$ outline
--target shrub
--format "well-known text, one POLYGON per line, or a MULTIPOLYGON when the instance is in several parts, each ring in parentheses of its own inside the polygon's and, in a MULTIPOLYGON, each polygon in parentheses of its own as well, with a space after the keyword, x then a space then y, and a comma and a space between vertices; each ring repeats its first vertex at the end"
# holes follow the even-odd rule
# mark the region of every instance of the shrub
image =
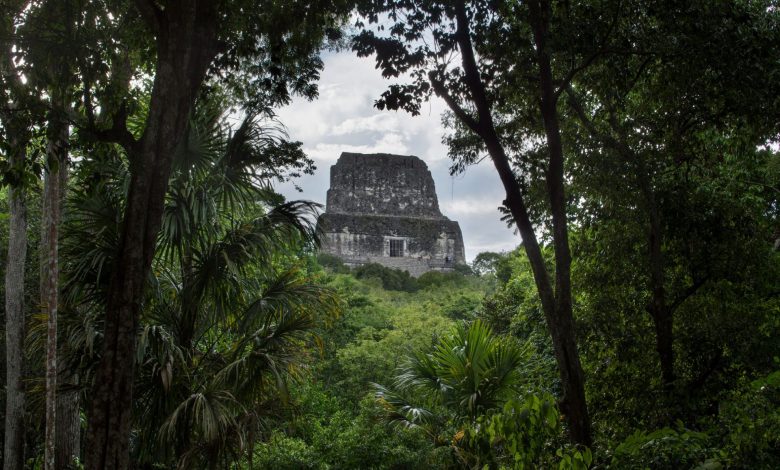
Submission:
POLYGON ((481 305, 481 299, 474 296, 461 295, 453 298, 451 303, 443 307, 443 313, 454 320, 470 320, 474 319, 481 305))
POLYGON ((780 371, 776 371, 760 379, 754 381, 743 391, 735 392, 733 396, 722 404, 716 430, 724 432, 722 454, 729 468, 753 469, 776 468, 780 465, 780 371))
POLYGON ((462 285, 465 281, 465 276, 458 272, 450 272, 430 271, 421 275, 417 280, 420 288, 437 288, 446 284, 453 285, 462 285))
POLYGON ((388 268, 376 263, 371 263, 360 266, 354 270, 354 275, 359 279, 364 279, 375 278, 381 280, 381 286, 387 290, 391 290, 409 292, 416 292, 420 287, 416 279, 410 276, 409 272, 388 268))
POLYGON ((347 274, 351 272, 350 268, 343 263, 341 259, 334 255, 326 253, 319 253, 317 256, 317 261, 322 267, 331 272, 341 274, 347 274))
POLYGON ((678 422, 678 429, 665 428, 650 432, 639 430, 624 440, 614 451, 610 468, 620 469, 631 468, 643 469, 648 468, 660 470, 665 469, 673 470, 683 468, 693 468, 699 465, 715 465, 711 468, 720 468, 716 462, 707 459, 715 454, 715 450, 709 446, 710 439, 707 434, 686 429, 678 422))

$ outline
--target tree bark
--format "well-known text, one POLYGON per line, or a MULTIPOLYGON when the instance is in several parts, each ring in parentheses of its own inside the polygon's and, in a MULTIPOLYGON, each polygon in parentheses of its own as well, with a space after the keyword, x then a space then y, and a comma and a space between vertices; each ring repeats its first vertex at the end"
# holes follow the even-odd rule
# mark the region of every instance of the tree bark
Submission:
POLYGON ((63 202, 64 184, 66 180, 68 125, 61 115, 64 101, 61 92, 54 91, 52 101, 53 107, 49 117, 47 150, 46 148, 47 164, 44 186, 41 249, 41 304, 47 315, 46 393, 45 407, 46 413, 44 463, 45 469, 55 469, 57 441, 56 433, 57 413, 58 366, 57 321, 59 302, 59 260, 58 255, 59 231, 63 202))
POLYGON ((56 447, 55 468, 60 469, 69 468, 73 463, 75 459, 80 458, 81 427, 80 404, 80 391, 78 385, 78 378, 71 375, 61 366, 58 378, 58 384, 56 426, 57 443, 56 447))
MULTIPOLYGON (((6 398, 4 451, 3 460, 4 468, 8 470, 20 470, 24 468, 24 433, 25 393, 22 373, 24 364, 23 340, 25 335, 24 289, 24 276, 27 247, 27 211, 25 190, 21 184, 17 186, 10 186, 8 192, 10 220, 9 229, 8 254, 5 277, 6 371, 6 398)), ((9 163, 12 168, 22 168, 26 155, 26 142, 18 140, 10 142, 12 149, 9 156, 9 163)))
POLYGON ((113 271, 108 293, 102 354, 96 374, 89 416, 89 426, 86 438, 86 468, 95 470, 107 468, 126 469, 129 465, 129 446, 136 339, 139 316, 145 285, 156 247, 156 239, 161 223, 173 155, 184 134, 195 99, 208 67, 217 52, 216 1, 168 2, 164 11, 157 8, 154 3, 139 0, 139 6, 157 35, 157 65, 145 130, 142 138, 128 149, 132 176, 122 230, 119 253, 113 271))
MULTIPOLYGON (((80 458, 81 426, 79 377, 71 371, 66 363, 61 360, 63 348, 67 345, 58 341, 56 416, 56 430, 55 469, 68 468, 76 458, 80 458)), ((59 172, 61 192, 61 219, 64 215, 64 205, 67 188, 68 173, 66 160, 60 168, 59 172)))
POLYGON ((456 4, 456 33, 466 82, 478 116, 476 120, 463 110, 433 76, 431 80, 435 92, 442 97, 458 118, 482 138, 506 191, 506 203, 522 237, 524 247, 531 266, 547 324, 550 331, 563 388, 561 408, 566 419, 571 441, 590 447, 592 440, 584 388, 584 377, 578 355, 572 310, 570 274, 571 257, 569 250, 563 175, 563 157, 556 105, 549 59, 546 55, 538 55, 538 61, 542 102, 540 107, 544 120, 549 150, 547 181, 553 219, 555 258, 555 289, 552 283, 519 185, 511 168, 507 155, 494 126, 490 107, 474 55, 465 3, 461 1, 456 4))
MULTIPOLYGON (((23 180, 27 146, 29 139, 27 126, 20 122, 24 114, 20 109, 19 100, 25 93, 25 86, 21 81, 12 59, 13 41, 8 41, 0 51, 0 88, 0 96, 9 102, 7 113, 0 116, 8 145, 8 163, 15 180, 8 188, 9 218, 8 256, 5 271, 6 401, 4 437, 3 468, 9 470, 20 470, 24 467, 25 403, 25 392, 23 380, 25 323, 24 278, 27 249, 27 216, 26 191, 23 180)), ((6 5, 8 9, 0 19, 0 36, 11 38, 14 33, 14 23, 25 3, 16 1, 6 5)))

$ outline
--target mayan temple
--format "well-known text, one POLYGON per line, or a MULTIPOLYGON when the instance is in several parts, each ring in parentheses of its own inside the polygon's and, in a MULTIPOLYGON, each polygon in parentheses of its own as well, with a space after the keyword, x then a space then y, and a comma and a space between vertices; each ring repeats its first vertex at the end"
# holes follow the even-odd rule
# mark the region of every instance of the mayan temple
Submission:
POLYGON ((319 223, 325 234, 322 251, 338 256, 347 264, 353 266, 372 262, 408 271, 414 276, 433 270, 446 271, 452 270, 455 264, 465 262, 464 246, 459 223, 450 220, 440 212, 432 176, 425 163, 417 157, 386 154, 370 154, 342 153, 336 164, 331 167, 330 188, 327 193, 326 211, 320 218, 319 223))

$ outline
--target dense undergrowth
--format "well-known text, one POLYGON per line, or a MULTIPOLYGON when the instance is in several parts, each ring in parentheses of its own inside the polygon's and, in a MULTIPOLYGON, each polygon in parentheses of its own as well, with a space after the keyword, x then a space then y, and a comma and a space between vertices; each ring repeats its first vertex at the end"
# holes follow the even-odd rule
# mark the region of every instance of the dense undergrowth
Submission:
MULTIPOLYGON (((321 281, 339 292, 346 302, 342 316, 320 332, 323 350, 310 364, 310 378, 292 388, 290 409, 269 433, 267 440, 255 448, 254 464, 261 468, 581 468, 773 468, 780 460, 780 374, 770 368, 739 371, 715 395, 691 394, 681 383, 679 390, 665 392, 655 383, 655 369, 641 368, 640 361, 609 365, 600 354, 592 357, 587 343, 583 345, 596 438, 594 449, 574 449, 567 445, 555 399, 558 389, 557 372, 526 259, 518 251, 504 255, 483 276, 433 272, 415 280, 402 273, 376 266, 351 272, 329 257, 321 257, 321 281), (462 400, 446 401, 468 382, 484 387, 498 380, 479 382, 473 369, 458 379, 452 363, 426 369, 413 359, 446 361, 441 352, 466 350, 449 341, 476 324, 484 324, 491 336, 520 349, 513 377, 488 405, 470 412, 462 400), (623 375, 625 383, 612 383, 616 374, 623 375), (646 386, 645 394, 635 391, 646 386), (428 394, 426 384, 434 386, 428 394)), ((587 305, 581 305, 580 329, 585 334, 599 326, 585 314, 587 305)), ((475 395, 484 400, 489 391, 475 389, 475 395)), ((773 320, 762 326, 766 331, 778 327, 773 320)), ((750 349, 734 347, 734 356, 750 349)), ((756 341, 776 341, 770 335, 756 341)))

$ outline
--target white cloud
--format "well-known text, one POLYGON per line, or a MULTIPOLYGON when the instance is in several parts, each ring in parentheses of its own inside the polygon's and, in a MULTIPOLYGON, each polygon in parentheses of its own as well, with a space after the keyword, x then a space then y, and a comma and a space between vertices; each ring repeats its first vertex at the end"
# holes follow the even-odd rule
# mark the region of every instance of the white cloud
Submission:
POLYGON ((394 116, 388 113, 378 113, 371 116, 356 118, 350 118, 343 121, 332 129, 332 133, 337 136, 362 132, 380 132, 393 131, 399 127, 397 121, 394 116))
POLYGON ((469 216, 479 214, 483 214, 495 211, 497 214, 497 205, 495 199, 462 199, 464 200, 446 201, 440 205, 442 210, 453 217, 462 216, 469 216))
POLYGON ((366 153, 396 153, 405 154, 410 151, 402 135, 394 133, 388 133, 381 136, 377 142, 360 145, 355 145, 319 142, 312 147, 304 146, 304 150, 308 156, 317 162, 328 163, 335 163, 339 156, 343 152, 366 153))

